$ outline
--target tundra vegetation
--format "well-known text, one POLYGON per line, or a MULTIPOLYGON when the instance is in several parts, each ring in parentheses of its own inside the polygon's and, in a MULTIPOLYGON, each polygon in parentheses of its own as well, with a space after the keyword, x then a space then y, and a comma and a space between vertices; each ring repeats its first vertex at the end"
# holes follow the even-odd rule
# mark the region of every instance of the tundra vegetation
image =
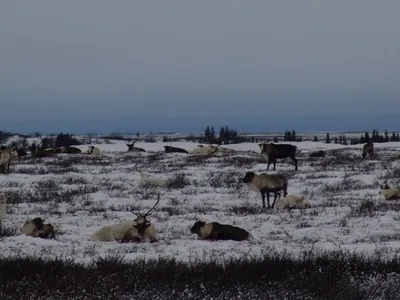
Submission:
MULTIPOLYGON (((300 166, 298 171, 294 171, 291 159, 280 159, 278 172, 271 171, 267 174, 283 174, 288 181, 287 195, 295 195, 309 200, 312 205, 306 209, 263 210, 260 204, 260 192, 251 191, 240 179, 250 170, 258 174, 266 171, 267 165, 256 143, 229 145, 236 152, 230 153, 216 152, 209 156, 205 155, 171 153, 165 154, 162 143, 142 143, 145 152, 130 155, 126 150, 126 142, 108 141, 107 150, 103 150, 101 142, 95 144, 101 151, 99 155, 53 153, 50 157, 33 157, 29 155, 18 157, 11 166, 9 174, 1 174, 0 188, 7 198, 6 211, 0 237, 0 299, 92 299, 129 299, 133 297, 156 299, 261 299, 266 295, 275 299, 311 299, 397 299, 400 280, 398 259, 400 232, 400 200, 386 200, 379 187, 386 182, 390 188, 400 186, 400 144, 375 144, 375 159, 363 159, 360 153, 363 145, 329 145, 316 142, 315 147, 326 152, 325 157, 310 157, 310 153, 316 150, 296 144, 301 150, 297 157, 300 166), (161 200, 152 212, 151 221, 157 229, 157 243, 127 243, 90 241, 92 234, 102 226, 135 219, 131 212, 147 211, 154 206, 154 195, 161 193, 161 200), (199 241, 189 230, 197 220, 227 224, 243 228, 255 237, 250 241, 199 241), (40 215, 53 224, 56 238, 47 240, 23 235, 20 230, 24 222, 40 215), (166 186, 154 185, 140 186, 141 176, 137 169, 166 180, 166 186)), ((198 143, 180 143, 179 147, 189 150, 197 147, 198 143)), ((76 146, 85 152, 88 145, 76 146)))

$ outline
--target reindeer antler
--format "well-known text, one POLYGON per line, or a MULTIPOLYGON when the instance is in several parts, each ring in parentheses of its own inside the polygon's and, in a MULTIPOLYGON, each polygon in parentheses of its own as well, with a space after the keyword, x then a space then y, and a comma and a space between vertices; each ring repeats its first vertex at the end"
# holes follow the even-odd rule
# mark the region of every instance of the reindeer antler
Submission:
POLYGON ((151 213, 158 204, 160 201, 160 193, 158 193, 157 197, 157 201, 153 207, 145 214, 142 216, 145 218, 150 215, 151 215, 151 213))
MULTIPOLYGON (((212 155, 217 152, 219 147, 221 146, 219 145, 215 147, 207 156, 208 157, 212 155)), ((212 146, 211 144, 210 146, 212 146)))
POLYGON ((137 162, 134 167, 134 169, 140 173, 140 174, 145 176, 146 174, 145 175, 142 171, 141 173, 141 169, 137 166, 137 162))

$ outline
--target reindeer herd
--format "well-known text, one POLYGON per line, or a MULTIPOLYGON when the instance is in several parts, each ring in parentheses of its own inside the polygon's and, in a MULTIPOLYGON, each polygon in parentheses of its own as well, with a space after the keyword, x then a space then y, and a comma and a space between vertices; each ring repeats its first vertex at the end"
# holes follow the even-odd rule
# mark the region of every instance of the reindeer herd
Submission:
MULTIPOLYGON (((303 197, 288 194, 288 179, 282 174, 269 174, 265 173, 257 174, 249 170, 240 181, 252 190, 261 194, 263 208, 273 209, 276 205, 277 210, 306 209, 311 207, 311 202, 303 197), (270 192, 275 196, 271 206, 270 199, 270 192), (267 208, 265 201, 267 197, 267 208), (281 199, 281 192, 284 193, 281 199)), ((154 206, 144 214, 131 211, 137 218, 118 223, 104 226, 99 229, 91 236, 91 240, 101 242, 148 242, 152 243, 157 241, 157 231, 155 226, 148 218, 160 201, 160 193, 154 206)), ((198 220, 190 229, 190 233, 197 234, 199 240, 231 240, 240 241, 253 239, 252 234, 239 227, 215 222, 208 223, 198 220)), ((297 147, 293 145, 263 142, 259 144, 261 154, 267 162, 267 171, 272 162, 275 171, 277 159, 290 158, 294 163, 296 172, 298 169, 298 161, 296 157, 297 147)), ((25 222, 21 230, 25 235, 42 238, 55 238, 55 232, 52 224, 44 224, 44 219, 36 218, 25 222)), ((209 156, 217 152, 230 152, 235 150, 213 145, 206 146, 200 145, 191 151, 171 146, 164 146, 165 153, 179 153, 204 155, 209 156)), ((26 155, 21 149, 11 149, 3 147, 0 151, 0 165, 2 173, 9 172, 10 164, 14 157, 26 155)), ((75 147, 64 147, 56 149, 43 149, 39 151, 31 148, 32 156, 39 157, 61 153, 75 154, 83 152, 75 147)), ((143 172, 135 166, 141 177, 140 186, 151 185, 165 188, 167 182, 164 178, 156 178, 143 172)), ((390 188, 387 184, 379 186, 386 200, 400 199, 400 188, 390 188)), ((372 157, 374 152, 373 143, 366 143, 362 150, 362 157, 372 157)), ((5 211, 6 199, 4 193, 0 193, 0 230, 5 211)), ((144 148, 135 147, 136 140, 128 145, 128 152, 146 152, 144 148)), ((99 155, 102 151, 97 147, 90 145, 86 154, 99 155)), ((325 152, 321 150, 310 154, 310 157, 325 157, 325 152)))

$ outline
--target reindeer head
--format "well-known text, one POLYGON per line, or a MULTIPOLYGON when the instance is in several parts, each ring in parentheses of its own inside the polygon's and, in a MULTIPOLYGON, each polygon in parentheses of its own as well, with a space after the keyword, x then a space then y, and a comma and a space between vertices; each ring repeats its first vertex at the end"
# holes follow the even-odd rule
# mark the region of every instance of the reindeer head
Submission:
POLYGON ((198 234, 201 228, 205 226, 206 223, 203 221, 196 221, 192 227, 190 228, 190 232, 194 234, 198 234))
POLYGON ((6 197, 4 192, 1 192, 0 195, 0 204, 5 204, 6 202, 6 197))
POLYGON ((151 224, 150 220, 146 217, 148 217, 152 214, 151 213, 158 204, 160 201, 160 193, 158 193, 157 200, 157 201, 153 207, 148 211, 144 214, 139 213, 141 212, 138 212, 130 211, 137 216, 135 220, 134 219, 135 225, 132 226, 134 227, 138 230, 139 234, 143 235, 146 230, 151 224))
POLYGON ((390 189, 389 185, 386 183, 382 185, 380 185, 380 189, 383 190, 385 190, 390 189))
POLYGON ((131 151, 132 151, 135 144, 138 140, 137 139, 132 141, 131 140, 131 144, 125 144, 128 146, 128 150, 131 151))
POLYGON ((266 151, 266 148, 268 144, 268 141, 265 141, 263 142, 259 144, 258 144, 260 148, 261 153, 266 151))
POLYGON ((32 221, 35 225, 38 231, 39 229, 39 231, 43 230, 44 222, 44 220, 38 217, 36 219, 35 217, 32 221))
POLYGON ((246 172, 245 176, 243 177, 242 182, 247 184, 253 182, 253 180, 256 175, 254 172, 248 171, 250 172, 246 172))

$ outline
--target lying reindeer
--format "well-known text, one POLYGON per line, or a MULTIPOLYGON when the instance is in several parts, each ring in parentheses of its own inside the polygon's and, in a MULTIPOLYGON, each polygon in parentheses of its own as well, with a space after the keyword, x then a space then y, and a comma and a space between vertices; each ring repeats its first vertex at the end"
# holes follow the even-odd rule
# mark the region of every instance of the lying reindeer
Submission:
POLYGON ((96 155, 100 155, 101 152, 99 148, 92 145, 90 145, 87 150, 87 154, 96 155))
POLYGON ((134 147, 135 143, 139 140, 136 140, 134 141, 130 144, 126 144, 128 147, 128 152, 146 152, 145 149, 137 147, 134 147))
POLYGON ((153 187, 166 187, 167 185, 167 180, 159 177, 154 176, 150 174, 146 174, 142 172, 140 168, 136 164, 134 168, 139 172, 141 178, 139 184, 139 186, 144 188, 153 187))
POLYGON ((199 146, 189 152, 192 154, 196 154, 210 156, 218 151, 219 147, 219 144, 218 146, 214 146, 210 145, 205 147, 202 145, 197 145, 199 146))
POLYGON ((79 148, 71 146, 68 146, 63 149, 63 153, 70 154, 79 154, 83 152, 79 149, 79 148))
POLYGON ((155 226, 146 218, 151 215, 152 210, 156 207, 160 200, 160 194, 158 194, 158 198, 156 204, 144 215, 139 212, 137 213, 132 211, 137 217, 135 220, 136 224, 133 227, 126 231, 124 236, 121 242, 148 242, 152 243, 157 241, 157 231, 155 226))
POLYGON ((265 194, 267 194, 268 208, 271 208, 270 204, 269 195, 270 191, 274 193, 274 200, 272 205, 272 209, 274 206, 278 195, 281 189, 284 193, 285 198, 287 194, 288 182, 284 175, 276 174, 270 174, 262 173, 258 175, 253 172, 247 172, 242 180, 243 183, 247 184, 250 189, 257 192, 260 192, 262 197, 263 207, 265 210, 265 194))
POLYGON ((124 242, 133 241, 148 241, 152 242, 156 240, 156 230, 154 225, 148 223, 147 217, 160 201, 160 195, 158 195, 158 199, 156 203, 147 213, 143 215, 139 214, 135 220, 124 221, 116 224, 108 225, 102 227, 98 230, 92 235, 92 240, 97 241, 111 242, 118 241, 124 242))
POLYGON ((23 234, 34 237, 38 237, 46 239, 53 239, 55 238, 55 234, 53 226, 50 224, 44 224, 44 220, 40 218, 34 218, 33 220, 25 222, 21 230, 23 234))
POLYGON ((188 151, 184 149, 176 147, 170 146, 164 146, 165 152, 166 153, 184 153, 188 154, 188 151))
POLYGON ((190 232, 198 235, 198 239, 205 240, 229 240, 240 241, 253 239, 253 236, 247 231, 239 227, 234 226, 225 224, 221 224, 217 222, 206 223, 202 221, 196 221, 192 227, 190 228, 190 232))
POLYGON ((384 185, 380 185, 381 192, 384 196, 385 200, 396 200, 400 199, 400 187, 396 187, 390 188, 388 184, 386 182, 384 185))
POLYGON ((312 207, 309 200, 304 198, 305 197, 300 197, 292 195, 288 195, 288 196, 279 199, 277 203, 277 210, 281 210, 288 209, 288 210, 295 209, 304 209, 312 207))

